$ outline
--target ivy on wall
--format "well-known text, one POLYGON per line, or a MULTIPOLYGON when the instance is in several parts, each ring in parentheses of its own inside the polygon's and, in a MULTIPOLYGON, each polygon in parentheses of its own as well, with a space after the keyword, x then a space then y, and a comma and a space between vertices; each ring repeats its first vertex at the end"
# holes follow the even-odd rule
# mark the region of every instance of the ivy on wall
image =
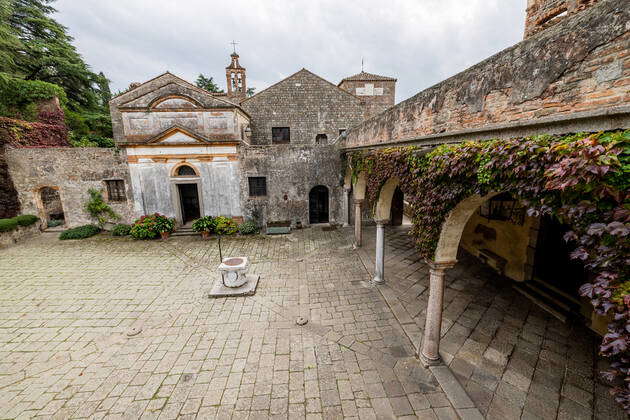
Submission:
POLYGON ((0 117, 0 147, 4 144, 14 147, 21 148, 56 147, 65 147, 69 146, 67 139, 69 134, 66 126, 58 121, 59 117, 63 122, 63 113, 54 116, 52 112, 43 117, 45 122, 28 122, 2 117, 0 117))
POLYGON ((614 394, 617 401, 630 413, 630 279, 630 196, 630 130, 592 134, 578 134, 564 137, 540 136, 521 139, 482 141, 440 146, 425 154, 417 147, 392 148, 353 153, 348 158, 354 183, 361 172, 365 173, 367 181, 366 200, 373 205, 377 202, 380 189, 389 178, 398 177, 400 186, 413 211, 413 227, 411 232, 420 253, 428 260, 432 260, 437 247, 442 225, 456 205, 473 194, 485 195, 491 192, 508 192, 526 206, 530 216, 551 215, 572 228, 564 238, 575 247, 570 257, 581 261, 594 276, 594 281, 581 287, 579 293, 590 298, 596 312, 612 319, 600 347, 600 353, 611 359, 611 368, 602 375, 614 384, 614 394))

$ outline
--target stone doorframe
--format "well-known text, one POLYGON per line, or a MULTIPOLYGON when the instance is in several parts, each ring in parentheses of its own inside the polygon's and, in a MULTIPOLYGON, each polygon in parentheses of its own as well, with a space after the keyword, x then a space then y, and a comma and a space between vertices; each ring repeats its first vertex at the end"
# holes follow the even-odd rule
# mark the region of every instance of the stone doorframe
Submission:
POLYGON ((49 219, 41 194, 44 188, 49 188, 58 192, 61 207, 64 215, 64 222, 67 223, 67 215, 65 210, 64 203, 61 190, 59 186, 47 185, 40 185, 35 188, 31 190, 34 197, 34 202, 38 212, 40 218, 43 222, 45 227, 49 219))
POLYGON ((198 177, 192 177, 188 178, 182 177, 171 178, 170 182, 171 188, 171 198, 172 204, 176 211, 176 219, 179 225, 184 225, 185 223, 183 219, 183 212, 181 206, 181 199, 179 193, 178 184, 196 184, 198 196, 200 217, 205 216, 204 208, 204 204, 201 179, 198 177))

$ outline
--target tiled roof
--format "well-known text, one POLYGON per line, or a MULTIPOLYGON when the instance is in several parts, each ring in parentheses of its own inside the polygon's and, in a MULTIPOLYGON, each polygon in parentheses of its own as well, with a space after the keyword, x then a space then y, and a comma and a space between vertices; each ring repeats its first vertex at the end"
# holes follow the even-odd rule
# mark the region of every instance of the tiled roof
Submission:
POLYGON ((373 74, 362 71, 355 75, 344 78, 340 83, 344 81, 396 81, 397 79, 389 77, 373 74))

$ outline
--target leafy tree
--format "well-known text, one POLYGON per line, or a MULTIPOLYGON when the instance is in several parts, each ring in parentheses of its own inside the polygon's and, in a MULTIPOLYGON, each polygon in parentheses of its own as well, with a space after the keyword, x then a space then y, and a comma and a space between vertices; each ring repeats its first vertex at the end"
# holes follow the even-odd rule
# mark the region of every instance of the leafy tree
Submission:
POLYGON ((9 23, 9 19, 13 12, 13 4, 12 0, 0 0, 0 72, 13 73, 17 70, 16 63, 15 61, 18 55, 18 51, 22 45, 17 36, 15 31, 9 23))
POLYGON ((223 93, 223 89, 220 89, 218 85, 213 82, 213 77, 207 77, 200 73, 195 83, 196 86, 213 93, 223 93))
POLYGON ((256 88, 254 87, 248 87, 246 91, 246 96, 249 97, 253 96, 255 93, 256 88))

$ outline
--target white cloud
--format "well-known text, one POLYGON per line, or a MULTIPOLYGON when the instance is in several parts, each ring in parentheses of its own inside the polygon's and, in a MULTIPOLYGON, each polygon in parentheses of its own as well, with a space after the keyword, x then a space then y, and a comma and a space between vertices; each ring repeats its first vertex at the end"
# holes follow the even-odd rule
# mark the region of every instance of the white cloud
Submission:
POLYGON ((124 89, 130 82, 143 81, 168 70, 192 82, 200 72, 212 76, 223 88, 225 70, 231 51, 230 42, 235 38, 242 65, 247 68, 249 84, 259 91, 304 67, 335 83, 344 77, 360 71, 361 56, 365 58, 365 70, 398 78, 398 100, 404 99, 519 41, 523 32, 525 0, 391 0, 387 2, 372 0, 289 0, 259 1, 233 0, 226 2, 201 0, 59 0, 54 4, 59 11, 57 19, 68 27, 80 52, 95 71, 102 71, 112 80, 113 90, 124 89))

